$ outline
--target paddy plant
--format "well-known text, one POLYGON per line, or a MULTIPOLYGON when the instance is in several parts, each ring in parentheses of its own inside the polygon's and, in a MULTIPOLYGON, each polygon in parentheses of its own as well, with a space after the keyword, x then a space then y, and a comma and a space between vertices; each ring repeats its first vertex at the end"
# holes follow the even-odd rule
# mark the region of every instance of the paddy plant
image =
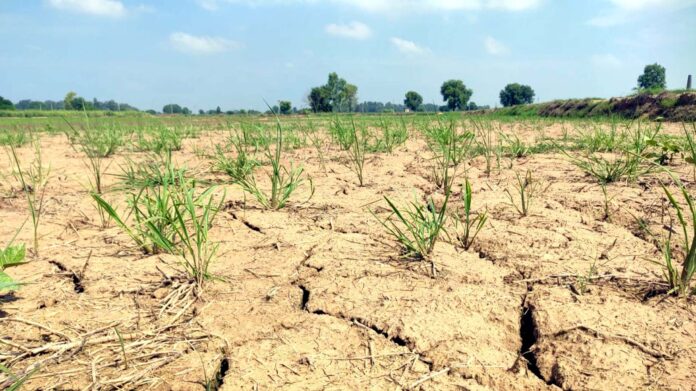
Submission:
POLYGON ((402 116, 400 116, 398 121, 393 121, 386 117, 380 115, 379 120, 379 128, 381 133, 373 144, 369 146, 370 152, 383 152, 392 153, 395 148, 405 143, 409 135, 406 124, 402 116))
POLYGON ((342 150, 347 151, 350 149, 354 141, 354 133, 352 127, 346 124, 336 115, 332 120, 329 126, 329 133, 334 141, 337 143, 342 150))
POLYGON ((7 146, 20 147, 26 144, 30 141, 28 132, 19 128, 15 128, 11 130, 0 131, 0 146, 7 146))
POLYGON ((39 257, 39 229, 45 209, 45 193, 50 174, 50 166, 43 166, 42 151, 39 139, 33 136, 32 141, 34 152, 34 159, 30 165, 26 168, 22 168, 22 163, 14 146, 10 146, 10 159, 16 171, 12 173, 21 185, 21 190, 25 195, 29 211, 29 216, 32 223, 33 232, 33 250, 35 255, 39 257))
POLYGON ((640 176, 648 173, 651 170, 643 164, 643 159, 640 155, 626 152, 618 156, 609 157, 601 154, 588 154, 584 156, 573 156, 563 151, 569 158, 571 163, 596 180, 599 184, 605 184, 619 181, 623 179, 634 180, 640 176))
POLYGON ((448 192, 441 207, 437 208, 431 197, 425 205, 417 201, 411 202, 404 207, 398 206, 385 196, 384 198, 392 212, 386 218, 381 219, 373 212, 376 217, 392 237, 401 245, 403 257, 421 261, 430 261, 433 277, 436 272, 435 265, 430 256, 444 228, 447 217, 446 209, 449 197, 448 192))
POLYGON ((13 244, 19 231, 18 229, 14 236, 4 248, 0 248, 0 292, 15 290, 19 288, 22 284, 16 281, 9 275, 5 271, 6 269, 24 264, 26 255, 26 249, 24 244, 13 244))
POLYGON ((468 250, 474 242, 478 234, 485 225, 487 221, 488 217, 487 211, 475 214, 472 210, 472 191, 471 184, 468 179, 465 179, 464 187, 462 195, 462 207, 458 209, 453 219, 455 227, 456 237, 459 244, 464 250, 468 250))
POLYGON ((533 178, 531 170, 527 170, 525 175, 521 176, 519 172, 515 172, 516 178, 516 182, 514 185, 514 191, 510 191, 510 189, 505 189, 505 193, 509 200, 510 205, 512 205, 521 217, 528 216, 533 203, 540 194, 548 188, 540 181, 533 178))
POLYGON ((362 125, 358 130, 358 128, 353 120, 351 120, 351 125, 353 142, 348 150, 348 155, 349 159, 348 162, 349 168, 357 175, 359 186, 364 186, 364 167, 366 156, 366 150, 368 147, 369 136, 366 128, 362 125))
POLYGON ((276 116, 276 127, 274 149, 266 145, 265 152, 266 156, 271 165, 271 169, 268 175, 271 183, 271 187, 270 192, 263 190, 256 181, 256 170, 252 170, 247 174, 235 180, 242 190, 251 195, 264 207, 270 209, 279 209, 284 207, 291 196, 307 179, 311 190, 310 198, 313 196, 314 190, 312 179, 304 174, 304 169, 301 167, 294 167, 292 164, 288 167, 284 165, 282 161, 283 141, 283 129, 279 119, 276 116))
POLYGON ((151 188, 166 185, 176 185, 178 179, 186 176, 188 172, 187 168, 183 167, 180 168, 175 166, 172 160, 172 153, 169 151, 160 155, 153 154, 141 162, 137 162, 128 157, 120 167, 121 173, 113 175, 119 180, 119 190, 151 188))
POLYGON ((433 163, 431 167, 433 180, 436 186, 443 189, 448 194, 456 177, 458 167, 468 155, 470 149, 474 138, 473 133, 458 129, 455 122, 450 120, 446 122, 439 121, 433 126, 426 128, 426 136, 428 141, 428 145, 433 155, 433 163))

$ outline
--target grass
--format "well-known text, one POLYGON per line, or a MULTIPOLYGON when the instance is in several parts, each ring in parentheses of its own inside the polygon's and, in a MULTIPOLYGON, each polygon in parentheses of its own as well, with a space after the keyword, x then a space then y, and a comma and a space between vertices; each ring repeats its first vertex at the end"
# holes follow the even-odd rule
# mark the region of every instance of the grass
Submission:
POLYGON ((16 281, 5 272, 6 269, 24 264, 26 255, 26 249, 24 244, 19 244, 15 245, 13 244, 19 231, 19 229, 4 248, 0 248, 0 292, 18 289, 22 284, 16 281))
POLYGON ((520 215, 522 217, 528 216, 534 200, 546 189, 543 183, 533 178, 531 170, 527 170, 523 178, 517 171, 516 174, 515 195, 508 189, 504 189, 510 203, 520 215))
POLYGON ((455 222, 456 237, 459 243, 464 250, 468 250, 475 240, 478 234, 485 225, 488 218, 487 210, 481 213, 475 214, 472 211, 472 190, 471 185, 468 179, 466 179, 462 196, 463 207, 457 211, 455 222))
POLYGON ((188 171, 185 167, 179 168, 174 166, 172 160, 171 151, 162 155, 154 155, 142 162, 136 162, 129 158, 126 158, 125 162, 120 168, 122 173, 113 175, 120 181, 119 189, 137 189, 152 188, 165 185, 174 185, 178 179, 186 176, 188 171))
POLYGON ((438 210, 431 197, 425 205, 413 201, 407 207, 399 207, 386 196, 384 198, 391 210, 391 214, 386 219, 381 219, 374 214, 390 235, 394 237, 402 247, 404 257, 419 260, 427 260, 431 262, 433 277, 436 272, 435 265, 430 256, 443 230, 447 216, 446 212, 449 196, 448 192, 442 205, 438 210))
POLYGON ((360 188, 364 185, 364 167, 366 155, 365 153, 368 146, 368 137, 367 130, 361 126, 359 131, 354 123, 356 122, 351 119, 352 131, 352 136, 353 142, 348 150, 349 162, 349 168, 356 174, 360 188))
MULTIPOLYGON (((270 193, 264 191, 257 183, 254 170, 252 170, 245 175, 235 179, 236 183, 241 186, 242 190, 254 196, 259 203, 266 208, 273 209, 280 209, 284 207, 296 189, 303 184, 306 177, 302 167, 286 167, 282 162, 283 140, 283 129, 279 119, 276 116, 276 127, 275 144, 272 150, 269 145, 265 149, 265 154, 271 165, 271 171, 269 174, 271 185, 270 193)), ((314 195, 314 187, 311 178, 308 179, 311 191, 309 199, 314 195)))
POLYGON ((38 137, 33 137, 34 159, 31 165, 26 169, 22 168, 20 159, 14 146, 10 146, 10 159, 17 170, 14 173, 15 178, 19 181, 22 191, 25 195, 28 207, 33 230, 33 250, 35 255, 39 257, 39 228, 44 212, 45 190, 50 174, 50 168, 43 165, 41 146, 38 137))
POLYGON ((668 229, 668 236, 663 242, 662 247, 662 251, 664 259, 665 277, 671 289, 668 293, 677 292, 682 295, 694 293, 694 291, 691 287, 691 281, 696 269, 696 206, 692 197, 683 183, 674 175, 670 173, 673 181, 678 188, 687 206, 686 210, 679 204, 674 195, 663 183, 662 188, 677 216, 677 220, 683 235, 683 247, 685 255, 682 261, 682 265, 681 270, 674 258, 674 254, 672 243, 672 231, 668 229))

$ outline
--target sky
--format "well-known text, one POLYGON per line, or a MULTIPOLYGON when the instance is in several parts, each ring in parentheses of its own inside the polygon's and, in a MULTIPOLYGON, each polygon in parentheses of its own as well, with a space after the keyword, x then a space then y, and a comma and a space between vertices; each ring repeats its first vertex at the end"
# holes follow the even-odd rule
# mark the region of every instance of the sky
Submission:
POLYGON ((88 99, 113 99, 144 109, 161 110, 164 104, 177 103, 193 110, 254 108, 265 109, 265 101, 289 100, 297 107, 307 107, 306 96, 312 87, 324 84, 330 71, 357 85, 359 101, 402 102, 407 91, 417 90, 427 103, 443 104, 439 89, 444 80, 460 79, 474 92, 471 100, 480 105, 499 105, 499 91, 510 82, 532 85, 539 101, 567 98, 620 96, 630 93, 645 65, 657 62, 666 67, 668 88, 684 88, 688 74, 696 74, 696 0, 62 0, 0 0, 0 34, 5 37, 0 48, 0 96, 10 99, 60 100, 71 90, 88 99))

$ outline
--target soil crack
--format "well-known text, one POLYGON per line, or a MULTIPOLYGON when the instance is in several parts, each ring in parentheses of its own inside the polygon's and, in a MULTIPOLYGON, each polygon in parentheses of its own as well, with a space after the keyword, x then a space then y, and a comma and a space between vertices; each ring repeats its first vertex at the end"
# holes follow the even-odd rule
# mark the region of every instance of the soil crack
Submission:
POLYGON ((84 292, 85 290, 82 280, 82 277, 61 263, 54 260, 50 260, 49 263, 57 267, 61 275, 68 275, 71 279, 74 286, 74 291, 79 294, 84 292))

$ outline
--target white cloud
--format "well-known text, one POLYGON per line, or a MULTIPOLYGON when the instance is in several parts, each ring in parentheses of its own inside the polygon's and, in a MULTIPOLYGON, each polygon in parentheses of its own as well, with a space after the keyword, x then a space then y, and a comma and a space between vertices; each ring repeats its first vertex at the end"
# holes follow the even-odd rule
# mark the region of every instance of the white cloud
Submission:
POLYGON ((601 68, 621 68, 622 64, 621 60, 616 57, 615 55, 611 54, 596 54, 591 56, 591 61, 594 66, 601 68))
POLYGON ((197 3, 204 9, 209 11, 213 11, 217 10, 219 6, 217 0, 197 0, 197 3))
POLYGON ((601 27, 609 27, 624 24, 638 19, 649 12, 658 12, 671 11, 696 6, 696 0, 606 0, 613 6, 594 18, 590 19, 587 23, 594 26, 601 27))
POLYGON ((240 47, 238 43, 218 37, 196 36, 181 32, 177 32, 170 35, 169 39, 174 48, 183 52, 194 54, 210 54, 223 52, 240 47))
MULTIPOLYGON (((535 8, 547 0, 328 0, 329 2, 358 8, 364 10, 374 12, 402 12, 445 11, 468 10, 484 10, 521 11, 535 8)), ((249 5, 251 6, 274 5, 311 4, 317 4, 322 2, 319 0, 223 0, 228 3, 249 5)))
POLYGON ((392 37, 390 40, 391 42, 400 52, 408 54, 421 54, 423 53, 428 50, 424 48, 411 41, 402 39, 397 37, 392 37))
POLYGON ((115 0, 48 0, 49 5, 56 9, 100 16, 115 17, 120 17, 126 15, 126 8, 121 1, 115 0))
POLYGON ((354 21, 348 24, 330 24, 325 27, 325 30, 328 34, 347 38, 363 40, 369 38, 372 33, 370 28, 366 25, 360 22, 354 21))
POLYGON ((492 55, 503 55, 509 53, 509 48, 502 43, 498 41, 492 37, 489 36, 484 39, 484 46, 487 52, 492 55))

